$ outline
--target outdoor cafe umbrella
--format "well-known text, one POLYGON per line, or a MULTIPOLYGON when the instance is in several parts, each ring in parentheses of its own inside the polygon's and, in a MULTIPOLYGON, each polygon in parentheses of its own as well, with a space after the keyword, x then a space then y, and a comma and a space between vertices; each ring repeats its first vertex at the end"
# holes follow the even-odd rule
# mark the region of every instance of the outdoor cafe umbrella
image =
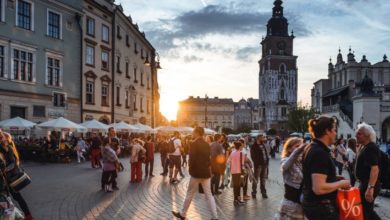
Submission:
POLYGON ((22 130, 29 129, 35 126, 37 124, 19 117, 15 117, 15 118, 5 120, 0 122, 0 127, 4 129, 15 130, 22 130))
POLYGON ((138 123, 132 126, 137 126, 135 127, 139 128, 139 132, 154 133, 155 133, 154 129, 147 125, 141 124, 142 123, 138 123))
POLYGON ((194 129, 190 127, 178 127, 179 132, 188 134, 192 133, 194 129))
POLYGON ((100 122, 95 119, 91 120, 90 120, 80 124, 78 124, 84 127, 90 132, 107 132, 108 128, 108 125, 105 124, 100 122))
POLYGON ((42 128, 53 129, 57 131, 75 131, 82 132, 86 131, 86 128, 71 121, 62 117, 59 117, 59 118, 47 121, 37 125, 37 126, 42 128))
POLYGON ((123 121, 120 121, 122 122, 110 124, 109 127, 112 127, 116 129, 114 130, 125 132, 131 132, 129 131, 135 132, 141 130, 138 127, 128 124, 123 121))
POLYGON ((178 131, 178 128, 170 126, 161 126, 154 129, 156 132, 171 132, 178 131))
POLYGON ((205 128, 205 130, 204 128, 205 134, 216 134, 217 132, 209 128, 205 128))

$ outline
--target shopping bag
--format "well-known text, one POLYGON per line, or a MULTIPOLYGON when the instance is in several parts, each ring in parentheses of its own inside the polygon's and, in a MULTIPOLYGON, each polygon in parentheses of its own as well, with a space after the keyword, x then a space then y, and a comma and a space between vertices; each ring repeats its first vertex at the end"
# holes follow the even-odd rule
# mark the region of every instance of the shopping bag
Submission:
POLYGON ((339 189, 337 193, 337 203, 339 210, 340 220, 364 220, 363 216, 363 212, 362 203, 361 201, 359 189, 355 187, 353 187, 348 190, 345 190, 339 189))

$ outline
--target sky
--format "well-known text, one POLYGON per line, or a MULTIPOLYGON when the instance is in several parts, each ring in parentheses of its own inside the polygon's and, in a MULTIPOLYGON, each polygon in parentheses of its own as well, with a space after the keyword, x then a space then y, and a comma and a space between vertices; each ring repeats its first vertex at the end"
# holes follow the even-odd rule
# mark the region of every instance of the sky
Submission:
MULTIPOLYGON (((170 120, 175 120, 178 102, 191 96, 229 98, 237 101, 243 98, 258 98, 258 75, 259 71, 258 62, 261 56, 261 38, 266 35, 266 25, 272 14, 273 0, 117 0, 115 4, 121 4, 126 15, 130 15, 135 24, 136 22, 159 54, 162 68, 158 73, 158 80, 160 88, 160 112, 170 120)), ((289 32, 294 31, 294 55, 298 56, 297 64, 298 68, 298 101, 310 105, 310 91, 315 81, 327 77, 327 69, 330 57, 335 62, 339 47, 345 61, 349 48, 355 53, 355 58, 359 62, 364 54, 372 64, 382 61, 385 53, 390 57, 390 26, 389 20, 390 0, 283 0, 284 16, 289 20, 289 32)))

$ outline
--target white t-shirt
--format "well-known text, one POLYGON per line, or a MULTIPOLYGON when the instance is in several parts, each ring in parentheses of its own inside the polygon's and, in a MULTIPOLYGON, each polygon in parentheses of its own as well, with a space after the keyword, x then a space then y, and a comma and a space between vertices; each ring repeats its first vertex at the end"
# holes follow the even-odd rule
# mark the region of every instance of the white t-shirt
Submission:
POLYGON ((181 141, 180 139, 176 138, 175 138, 173 142, 175 147, 175 152, 170 154, 170 155, 181 156, 180 147, 182 146, 181 141))

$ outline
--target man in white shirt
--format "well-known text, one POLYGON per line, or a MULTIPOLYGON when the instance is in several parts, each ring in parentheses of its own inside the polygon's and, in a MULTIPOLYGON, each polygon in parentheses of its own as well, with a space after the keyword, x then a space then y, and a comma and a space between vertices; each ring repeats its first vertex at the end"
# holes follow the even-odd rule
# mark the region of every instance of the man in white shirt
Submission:
POLYGON ((181 168, 181 150, 182 144, 180 138, 180 133, 176 131, 175 131, 173 136, 171 140, 172 141, 175 148, 175 150, 173 153, 169 153, 169 172, 170 182, 173 183, 177 182, 177 175, 181 168))

